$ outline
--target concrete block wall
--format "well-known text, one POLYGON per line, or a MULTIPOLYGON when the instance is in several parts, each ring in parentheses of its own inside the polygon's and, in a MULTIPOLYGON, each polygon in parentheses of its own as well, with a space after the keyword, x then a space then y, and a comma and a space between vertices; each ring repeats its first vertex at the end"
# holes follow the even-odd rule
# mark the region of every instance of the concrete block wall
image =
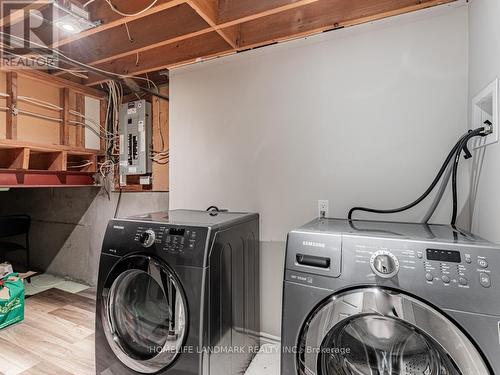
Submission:
MULTIPOLYGON (((17 214, 27 214, 32 217, 31 244, 31 263, 33 268, 82 282, 94 286, 97 282, 97 274, 102 241, 108 220, 113 217, 119 197, 119 193, 110 193, 109 197, 105 191, 99 188, 91 187, 81 188, 37 189, 15 189, 5 192, 0 192, 0 215, 17 214)), ((168 193, 122 193, 118 217, 122 217, 154 211, 168 210, 168 193)))

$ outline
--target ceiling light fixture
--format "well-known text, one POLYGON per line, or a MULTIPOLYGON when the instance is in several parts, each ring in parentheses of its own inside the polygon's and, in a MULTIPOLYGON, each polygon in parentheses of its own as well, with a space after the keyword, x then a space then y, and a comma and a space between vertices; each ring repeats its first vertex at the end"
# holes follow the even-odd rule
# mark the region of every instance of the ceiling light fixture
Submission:
POLYGON ((80 29, 73 24, 68 22, 63 22, 59 21, 56 25, 61 29, 67 32, 72 33, 76 33, 80 32, 80 29))
POLYGON ((61 5, 56 2, 53 5, 61 11, 65 13, 57 19, 55 24, 58 28, 67 33, 79 33, 98 26, 102 23, 99 21, 95 22, 91 22, 89 12, 71 2, 61 5))

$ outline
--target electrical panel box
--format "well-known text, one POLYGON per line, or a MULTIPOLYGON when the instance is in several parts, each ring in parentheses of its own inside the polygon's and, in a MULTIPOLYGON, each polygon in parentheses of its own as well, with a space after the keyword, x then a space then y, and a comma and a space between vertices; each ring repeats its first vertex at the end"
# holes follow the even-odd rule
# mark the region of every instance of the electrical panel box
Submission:
POLYGON ((126 175, 145 175, 151 173, 152 168, 152 164, 150 148, 152 143, 151 104, 143 100, 137 100, 122 105, 120 111, 119 133, 120 149, 120 185, 126 185, 126 175))

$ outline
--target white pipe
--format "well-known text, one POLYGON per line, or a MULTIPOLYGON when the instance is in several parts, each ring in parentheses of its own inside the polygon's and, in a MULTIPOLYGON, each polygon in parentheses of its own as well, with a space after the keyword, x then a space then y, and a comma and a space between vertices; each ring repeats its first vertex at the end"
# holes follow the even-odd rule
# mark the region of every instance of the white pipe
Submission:
POLYGON ((57 111, 61 111, 64 109, 60 107, 51 103, 38 99, 30 97, 24 96, 18 96, 17 98, 19 102, 20 101, 26 102, 46 109, 57 111))

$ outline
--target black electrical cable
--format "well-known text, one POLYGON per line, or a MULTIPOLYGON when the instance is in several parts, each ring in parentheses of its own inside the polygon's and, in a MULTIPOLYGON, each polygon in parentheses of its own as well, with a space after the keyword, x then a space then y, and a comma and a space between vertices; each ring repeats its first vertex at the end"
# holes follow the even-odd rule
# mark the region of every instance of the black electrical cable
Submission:
POLYGON ((117 203, 115 209, 114 215, 113 218, 117 218, 120 206, 122 195, 122 189, 120 189, 117 203))
MULTIPOLYGON (((486 135, 485 128, 482 127, 468 132, 462 136, 454 146, 446 158, 435 178, 425 192, 415 201, 409 204, 399 208, 383 210, 364 207, 352 207, 348 214, 348 219, 352 221, 352 216, 355 211, 360 211, 379 214, 390 214, 402 212, 411 209, 423 201, 434 189, 445 172, 447 167, 455 156, 455 160, 460 157, 461 153, 470 138, 481 135, 486 135)), ((454 200, 454 206, 458 203, 454 200)))
POLYGON ((445 171, 448 165, 452 159, 455 155, 458 148, 461 144, 463 140, 469 133, 463 135, 459 140, 454 146, 446 158, 438 173, 433 181, 426 191, 416 200, 409 204, 399 208, 383 210, 379 209, 375 209, 364 207, 355 207, 351 208, 348 214, 348 219, 352 221, 352 216, 355 211, 360 211, 381 214, 391 214, 405 211, 412 208, 417 205, 425 199, 433 190, 438 183, 445 171))
POLYGON ((462 151, 465 151, 466 155, 466 158, 470 158, 470 153, 467 146, 468 141, 474 137, 483 136, 488 135, 485 132, 486 128, 482 127, 469 132, 466 136, 462 141, 460 147, 456 151, 453 167, 452 176, 452 186, 453 208, 451 225, 455 227, 458 213, 458 199, 457 178, 459 162, 460 160, 462 151))

